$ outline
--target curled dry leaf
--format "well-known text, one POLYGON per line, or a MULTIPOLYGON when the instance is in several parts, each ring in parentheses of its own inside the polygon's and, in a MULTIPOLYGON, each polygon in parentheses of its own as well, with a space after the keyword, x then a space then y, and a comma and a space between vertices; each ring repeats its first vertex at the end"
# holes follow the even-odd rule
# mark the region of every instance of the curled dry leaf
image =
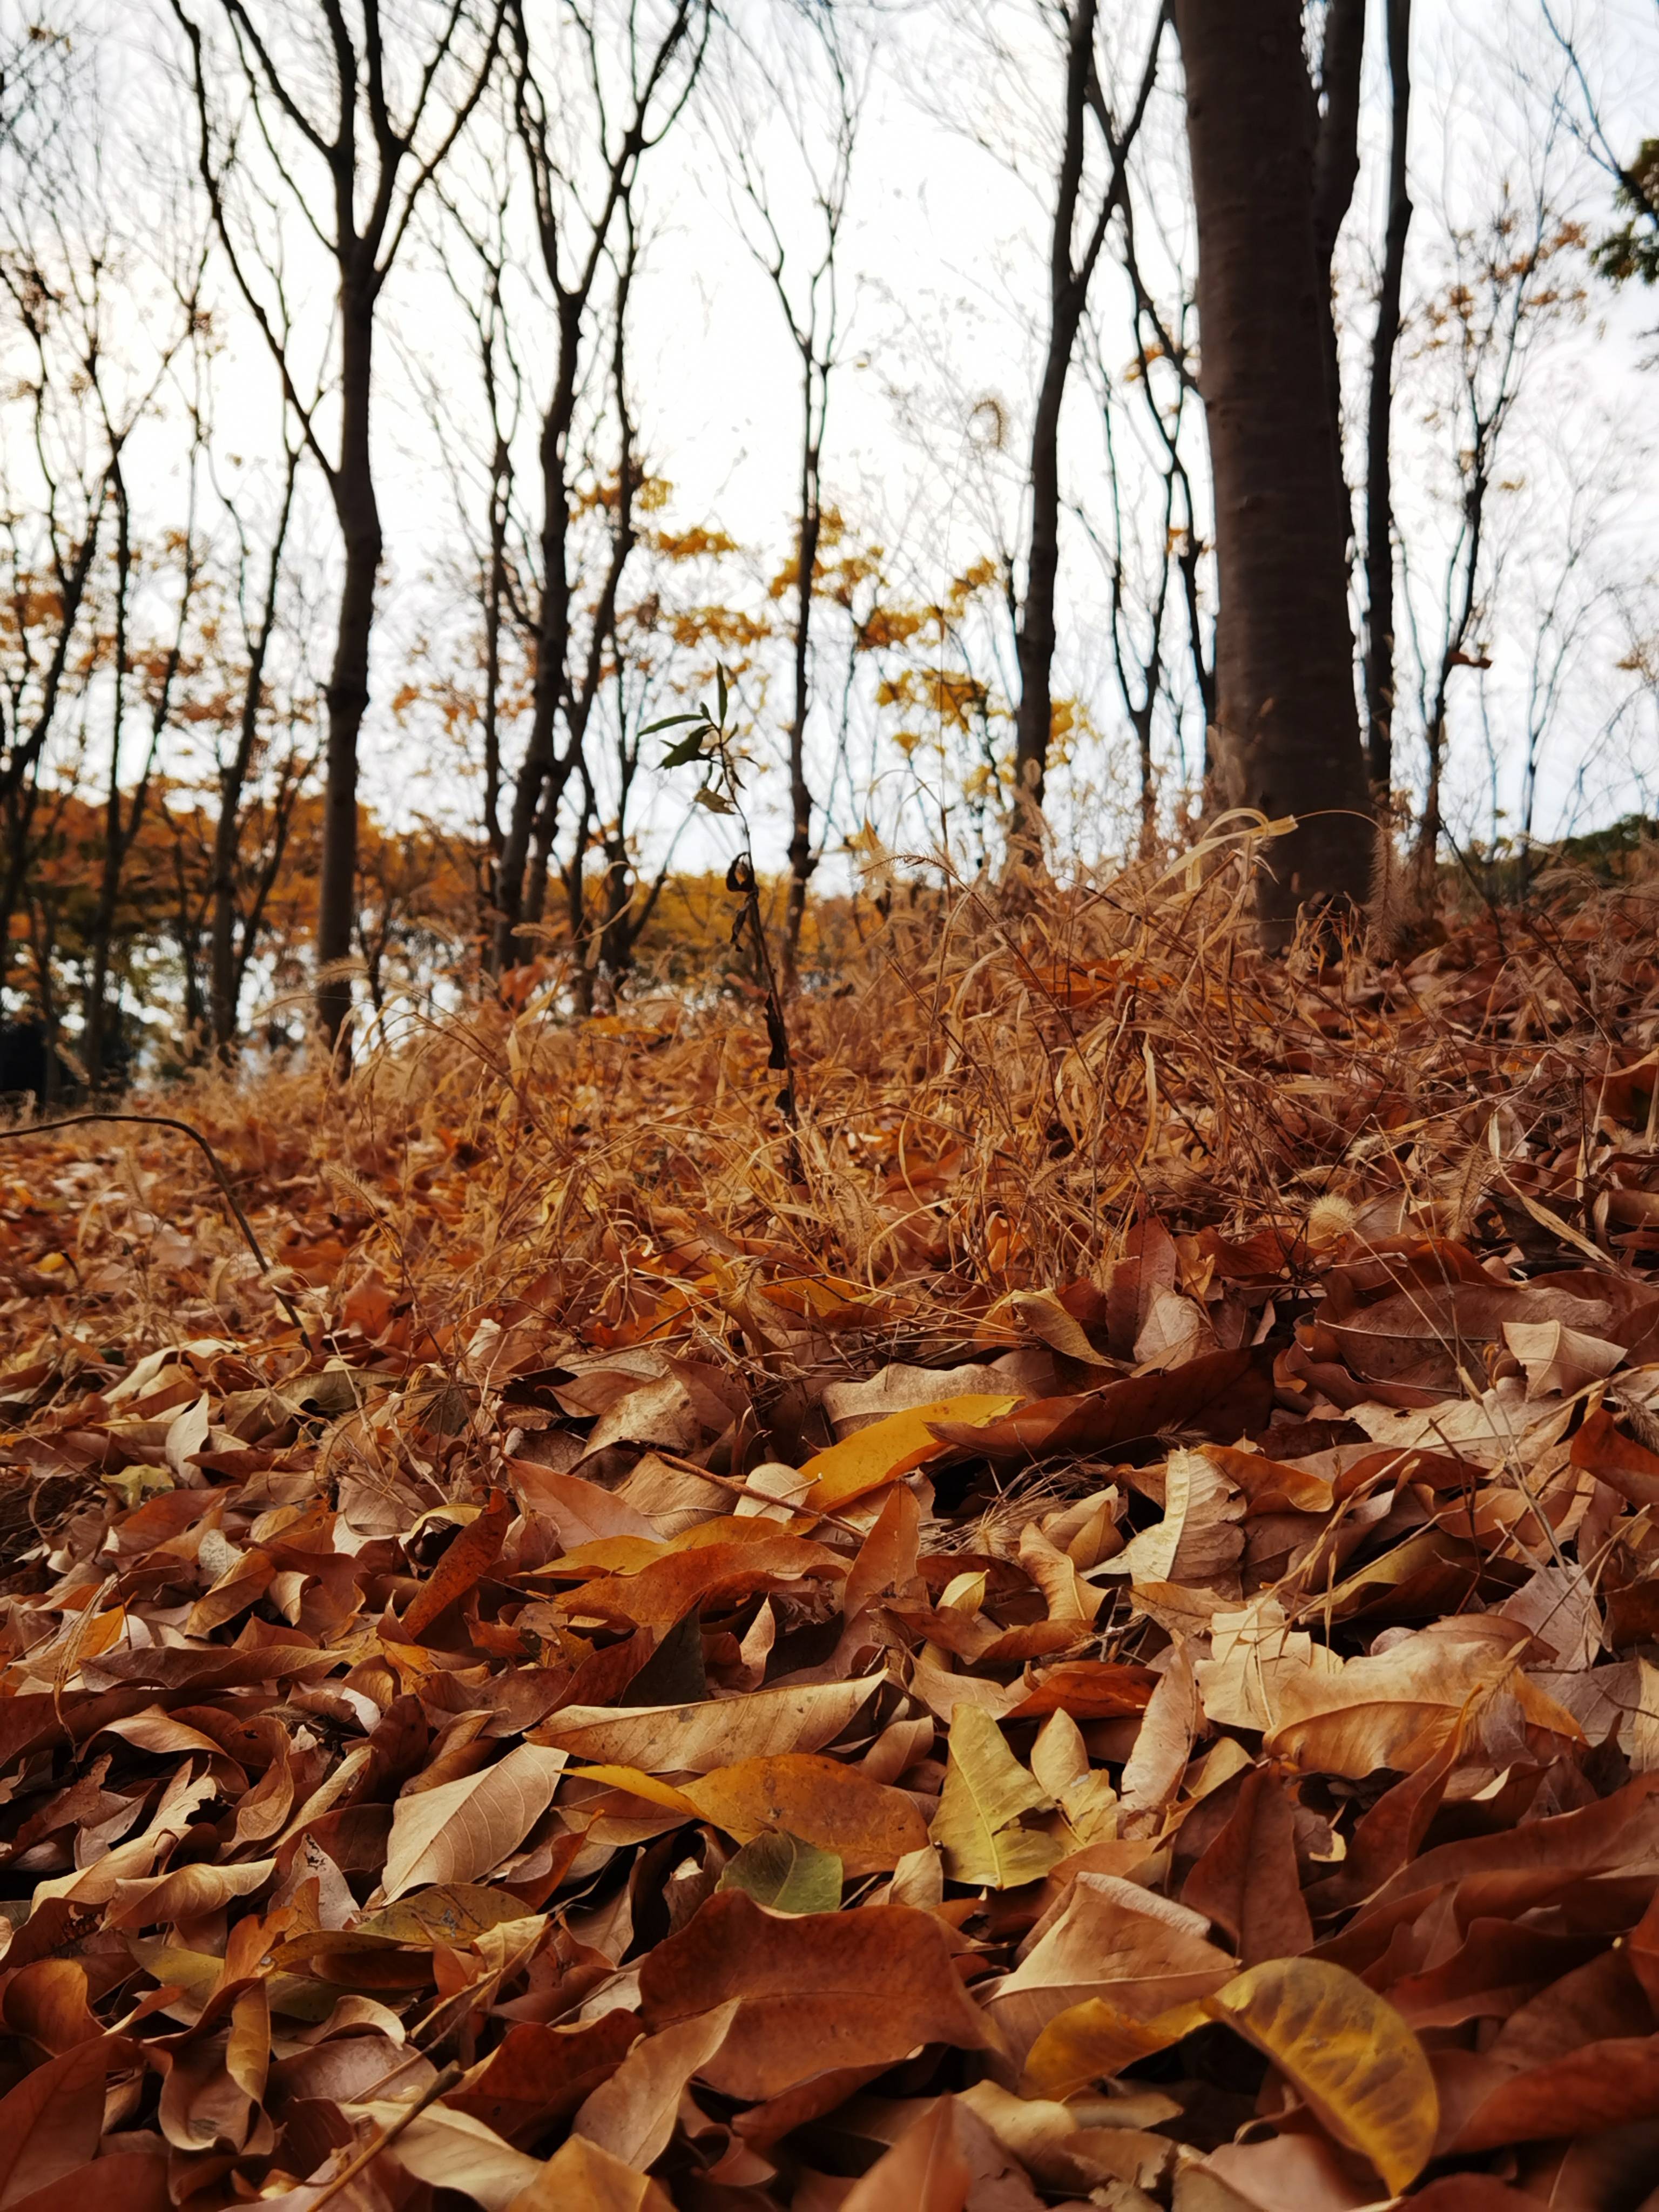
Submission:
POLYGON ((1392 2193, 1404 2190, 1419 2173, 1434 2148, 1439 2121, 1438 2098, 1432 2073, 1418 2039, 1393 2008, 1348 1971, 1322 1960, 1304 1958, 1275 1960, 1253 1967, 1203 2000, 1208 2011, 1246 2036, 1277 2065, 1338 2140, 1368 2158, 1392 2193))
POLYGON ((679 2022, 636 2042, 609 2079, 592 2092, 576 2114, 572 2132, 593 2142, 627 2166, 647 2168, 666 2148, 674 2129, 680 2098, 688 2083, 717 2053, 738 2011, 741 1999, 733 1998, 709 2011, 679 2022))

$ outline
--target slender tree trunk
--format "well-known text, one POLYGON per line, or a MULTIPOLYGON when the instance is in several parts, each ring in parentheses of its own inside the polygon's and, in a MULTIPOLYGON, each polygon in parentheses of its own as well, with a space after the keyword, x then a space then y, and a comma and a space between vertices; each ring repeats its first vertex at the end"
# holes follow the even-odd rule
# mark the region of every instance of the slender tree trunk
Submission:
POLYGON ((133 562, 130 502, 118 461, 112 469, 111 488, 116 507, 116 595, 112 648, 113 658, 109 777, 105 805, 104 852, 92 931, 82 1052, 90 1086, 95 1092, 102 1083, 110 957, 125 844, 119 772, 125 696, 130 592, 133 562))
POLYGON ((1200 375, 1214 481, 1219 598, 1217 645, 1218 767, 1226 801, 1276 818, 1295 813, 1300 826, 1273 847, 1257 894, 1267 940, 1284 942, 1301 904, 1363 896, 1369 888, 1374 841, 1356 706, 1340 483, 1333 439, 1309 432, 1329 419, 1321 316, 1323 284, 1313 222, 1315 111, 1304 62, 1298 0, 1175 0, 1186 74, 1188 129, 1200 247, 1200 375))
POLYGON ((1092 269, 1079 271, 1073 263, 1073 234, 1083 178, 1085 124, 1099 0, 1076 0, 1068 27, 1062 153, 1051 232, 1048 341, 1033 423, 1030 465, 1030 530, 1027 575, 1017 641, 1021 694, 1017 718, 1012 827, 1015 855, 1030 866, 1041 852, 1041 818, 1052 723, 1052 664, 1056 644, 1055 605, 1059 556, 1059 435, 1066 386, 1092 269))
POLYGON ((351 1006, 351 982, 345 967, 353 954, 356 902, 359 739, 369 698, 369 647, 383 538, 371 463, 370 428, 375 276, 366 248, 356 249, 362 267, 349 270, 342 285, 341 428, 340 459, 331 483, 343 546, 344 567, 333 662, 327 690, 326 770, 317 942, 319 1023, 331 1049, 337 1052, 351 1006))
POLYGON ((782 948, 782 979, 786 994, 793 994, 798 985, 799 951, 809 881, 816 866, 811 849, 812 799, 805 769, 805 732, 810 699, 810 635, 817 558, 822 528, 821 455, 828 392, 828 368, 814 360, 809 342, 803 361, 804 416, 796 572, 796 614, 793 641, 793 710, 787 739, 792 827, 788 851, 790 873, 782 948))
POLYGON ((241 826, 240 811, 255 750, 265 666, 274 629, 286 535, 291 515, 300 456, 297 448, 289 450, 282 503, 269 551, 264 599, 256 630, 248 641, 248 660, 235 750, 220 775, 219 811, 216 823, 210 890, 211 905, 208 995, 209 1023, 214 1050, 228 1059, 238 1031, 240 977, 236 949, 236 871, 241 826))
POLYGON ((526 874, 544 826, 556 821, 558 804, 575 761, 556 754, 555 732, 567 680, 572 591, 568 569, 570 520, 567 445, 574 410, 583 308, 586 301, 561 302, 560 361, 553 393, 544 419, 540 441, 543 507, 541 543, 543 580, 538 623, 531 732, 518 775, 499 865, 495 964, 498 972, 514 965, 519 951, 513 933, 521 920, 538 918, 544 899, 544 868, 526 874))
POLYGON ((1391 421, 1394 366, 1401 326, 1405 252, 1413 210, 1408 192, 1407 153, 1411 88, 1410 64, 1411 0, 1387 0, 1388 54, 1392 100, 1389 202, 1383 267, 1371 356, 1367 433, 1366 534, 1367 641, 1365 671, 1369 775, 1377 806, 1386 808, 1393 776, 1393 727, 1395 704, 1395 585, 1391 471, 1391 421))

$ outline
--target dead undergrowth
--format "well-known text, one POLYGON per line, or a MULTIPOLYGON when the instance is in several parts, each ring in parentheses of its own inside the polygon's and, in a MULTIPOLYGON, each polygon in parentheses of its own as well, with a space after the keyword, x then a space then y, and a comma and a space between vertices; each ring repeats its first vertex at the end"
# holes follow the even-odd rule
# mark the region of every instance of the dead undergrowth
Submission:
POLYGON ((334 1088, 314 1074, 198 1080, 155 1103, 208 1138, 270 1267, 263 1273, 195 1147, 159 1127, 43 1129, 0 1145, 0 1555, 4 1558, 0 2008, 0 2203, 57 2212, 92 2183, 151 2207, 512 2205, 1011 2212, 1042 2203, 1343 2210, 1404 2191, 1438 2206, 1634 2207, 1659 2142, 1659 971, 1650 887, 1546 884, 1527 910, 1462 916, 1399 951, 1309 938, 1274 961, 1249 947, 1247 851, 1222 846, 1009 916, 972 889, 891 916, 858 969, 792 1010, 801 1127, 785 1126, 758 1011, 651 999, 572 1024, 556 969, 520 971, 513 1000, 413 1035, 334 1088))

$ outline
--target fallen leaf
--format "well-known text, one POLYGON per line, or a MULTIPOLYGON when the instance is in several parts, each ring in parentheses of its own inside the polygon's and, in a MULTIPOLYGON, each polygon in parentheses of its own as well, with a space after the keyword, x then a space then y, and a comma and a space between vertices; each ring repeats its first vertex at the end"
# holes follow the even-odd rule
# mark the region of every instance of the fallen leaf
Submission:
POLYGON ((565 1753, 535 1743, 522 1743, 477 1774, 399 1799, 393 1813, 383 1882, 385 1897, 392 1899, 419 1885, 474 1882, 493 1870, 523 1839, 550 1804, 566 1765, 565 1753))
POLYGON ((1456 1618, 1429 1626, 1376 1656, 1349 1659, 1338 1672, 1310 1671, 1279 1675, 1275 1683, 1278 1723, 1263 1744, 1269 1756, 1285 1759, 1301 1771, 1363 1779, 1384 1768, 1409 1772, 1429 1761, 1451 1733, 1467 1704, 1510 1675, 1524 1645, 1525 1632, 1501 1619, 1456 1618))
POLYGON ((591 2094, 574 2118, 572 2134, 587 2139, 628 2166, 647 2168, 665 2149, 673 2132, 680 2098, 688 2083, 718 2051, 739 2009, 741 2000, 734 1998, 711 2010, 678 2023, 635 2043, 610 2078, 591 2094))
POLYGON ((958 1706, 951 1721, 947 1770, 930 1832, 943 1855, 946 1874, 955 1881, 1000 1889, 1041 1878, 1063 1853, 1054 1838, 1021 1825, 1024 1814, 1050 1809, 1053 1801, 1039 1783, 1014 1759, 994 1718, 974 1705, 958 1706))
POLYGON ((641 2011, 653 2033, 740 1998, 740 2008, 716 2057, 703 2068, 703 2079, 721 2094, 751 2101, 769 2098, 813 2075, 843 2067, 894 2063, 925 2043, 942 2043, 972 2051, 993 2046, 994 2032, 960 1982, 943 1926, 929 1914, 899 1906, 876 1906, 853 1912, 775 1918, 738 1891, 709 1898, 684 1928, 649 1951, 640 1969, 641 2011))
POLYGON ((95 2155, 102 2130, 105 2082, 112 2056, 110 2046, 102 2038, 79 2043, 29 2072, 0 2100, 0 2207, 9 2207, 55 2183, 95 2155))
POLYGON ((536 2137, 565 2120, 613 2072, 641 2031, 637 2015, 623 2008, 603 2013, 592 2021, 556 2026, 530 2021, 510 2022, 501 2043, 445 2100, 453 2109, 467 2112, 517 2148, 529 2148, 536 2137))
POLYGON ((532 1731, 532 1741, 562 1747, 574 1759, 636 1767, 648 1772, 706 1773, 749 1759, 817 1750, 838 1737, 874 1693, 876 1684, 866 1680, 754 1691, 739 1698, 641 1708, 629 1711, 572 1705, 563 1708, 532 1731))
POLYGON ((498 1558, 512 1513, 506 1493, 492 1490, 483 1510, 460 1528, 447 1547, 432 1574, 411 1601, 402 1620, 399 1632, 404 1640, 416 1644, 441 1613, 471 1590, 498 1558))
POLYGON ((800 1471, 812 1484, 806 1500, 817 1511, 832 1511, 921 1466, 951 1448, 935 1431, 935 1424, 951 1423, 970 1432, 1020 1403, 1017 1395, 969 1393, 951 1398, 934 1400, 886 1417, 809 1459, 800 1471))
POLYGON ((986 1991, 986 2008, 1016 2056, 1023 2060, 1048 2023, 1059 2014, 1096 1996, 1145 2021, 1206 1996, 1233 1977, 1237 1962, 1209 1941, 1203 1917, 1120 1877, 1080 1872, 1071 1883, 1056 1913, 1036 1929, 1017 1966, 986 1991))
POLYGON ((1200 2003, 1182 2005, 1146 2019, 1130 2014, 1109 2000, 1091 1997, 1065 2009, 1048 2021, 1027 2052, 1023 2080, 1033 2094, 1065 2100, 1092 2083, 1112 2079, 1129 2065, 1166 2049, 1207 2021, 1209 2015, 1200 2003))
POLYGON ((506 2212, 673 2212, 672 2202, 658 2183, 595 2144, 573 2134, 510 2203, 506 2212))
POLYGON ((723 1869, 716 1890, 739 1890, 770 1910, 786 1913, 834 1912, 841 1905, 844 1878, 842 1858, 786 1832, 767 1832, 744 1845, 723 1869))
POLYGON ((965 2212, 975 2174, 959 2143, 952 2099, 940 2098, 864 2174, 841 2201, 840 2212, 965 2212))
POLYGON ((1293 1807, 1281 1780, 1270 1769, 1257 1767, 1245 1772, 1233 1813, 1189 1872, 1182 1892, 1182 1901, 1222 1929, 1245 1966, 1300 1954, 1312 1947, 1313 1928, 1299 1881, 1293 1807))
POLYGON ((1392 2007, 1350 1972, 1322 1960, 1291 1958, 1255 1966, 1203 2000, 1207 2011, 1248 2038, 1283 2072, 1337 2140, 1369 2159, 1392 2194, 1401 2192, 1417 2177, 1434 2148, 1440 2112, 1433 2075, 1417 2038, 1392 2007))
POLYGON ((683 1794, 702 1818, 744 1844, 769 1831, 785 1831, 841 1858, 849 1876, 888 1871, 927 1841, 927 1826, 912 1800, 902 1791, 878 1784, 853 1767, 813 1753, 793 1753, 744 1761, 716 1771, 685 1785, 683 1794))

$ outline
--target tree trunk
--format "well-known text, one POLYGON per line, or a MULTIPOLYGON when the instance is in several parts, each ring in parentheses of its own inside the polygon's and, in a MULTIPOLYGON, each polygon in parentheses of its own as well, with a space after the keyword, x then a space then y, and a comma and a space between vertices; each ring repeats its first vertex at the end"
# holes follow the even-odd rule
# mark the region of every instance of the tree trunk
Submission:
POLYGON ((789 877, 782 950, 783 988, 791 996, 797 988, 799 951, 809 881, 816 866, 811 851, 811 793, 806 778, 805 739, 809 702, 810 633, 817 557, 822 527, 821 453, 828 395, 828 367, 815 361, 809 341, 803 362, 804 421, 799 514, 793 661, 793 710, 787 739, 792 828, 788 848, 789 877))
POLYGON ((1051 235, 1048 343, 1033 424, 1030 468, 1030 533, 1026 582, 1017 640, 1021 693, 1017 719, 1012 829, 1014 856, 1030 866, 1041 855, 1041 821, 1052 723, 1052 664, 1056 644, 1055 605, 1059 554, 1059 435, 1066 382, 1092 268, 1092 258, 1080 272, 1073 264, 1073 233, 1083 177, 1084 141, 1098 0, 1077 0, 1068 27, 1062 151, 1051 235))
POLYGON ((1257 898, 1267 941, 1284 943, 1302 904, 1363 897, 1368 890, 1375 843, 1358 729, 1335 441, 1309 429, 1330 419, 1321 317, 1324 283, 1314 230, 1314 105, 1304 58, 1298 0, 1175 0, 1187 80, 1188 133, 1198 228, 1200 372, 1214 485, 1219 604, 1217 635, 1218 769, 1227 804, 1298 817, 1298 828, 1273 847, 1257 898))
POLYGON ((1329 430, 1334 453, 1334 481, 1339 498, 1339 531, 1346 550, 1352 536, 1352 510, 1344 470, 1340 373, 1334 292, 1334 258, 1338 238, 1350 206, 1359 171, 1358 125, 1367 0, 1328 0, 1321 58, 1321 92, 1324 104, 1316 123, 1314 167, 1313 222, 1316 252, 1321 277, 1321 315, 1329 430))
POLYGON ((222 1058, 229 1059, 238 1030, 240 979, 235 939, 235 878, 241 826, 240 811, 256 746, 264 671, 275 625, 284 548, 295 496, 300 452, 295 447, 289 451, 283 499, 269 551, 264 593, 257 629, 248 639, 248 659, 235 750, 219 776, 219 811, 215 832, 210 886, 208 1018, 213 1048, 222 1058))
POLYGON ((319 1024, 331 1048, 337 1051, 351 1008, 351 982, 345 966, 353 954, 356 901, 358 751, 360 734, 369 697, 369 647, 383 539, 372 470, 369 433, 375 281, 372 263, 342 283, 341 458, 331 482, 343 546, 344 567, 333 663, 326 691, 327 723, 326 770, 317 942, 319 1024))
POLYGON ((128 653, 128 622, 133 556, 131 535, 131 510, 124 476, 118 463, 112 470, 111 484, 117 519, 115 614, 112 641, 112 721, 109 779, 105 805, 105 837, 99 894, 94 908, 82 1041, 82 1055, 92 1091, 102 1087, 110 954, 125 854, 124 820, 119 775, 128 653))
POLYGON ((575 407, 583 307, 566 298, 561 303, 559 363, 540 438, 543 507, 541 597, 538 621, 531 732, 518 775, 499 864, 494 965, 498 974, 512 967, 523 954, 514 933, 520 921, 538 919, 544 900, 545 858, 532 865, 550 845, 559 800, 575 764, 573 752, 562 758, 556 753, 555 732, 567 682, 572 593, 568 562, 570 518, 566 449, 575 407))
POLYGON ((1366 535, 1367 645, 1365 672, 1369 776, 1378 808, 1386 808, 1393 776, 1393 726, 1395 700, 1395 586, 1391 476, 1391 410, 1394 364, 1401 326, 1405 252, 1413 210, 1408 193, 1407 155, 1410 100, 1410 0, 1387 0, 1388 54, 1392 99, 1389 204, 1383 266, 1371 356, 1367 437, 1366 535))

